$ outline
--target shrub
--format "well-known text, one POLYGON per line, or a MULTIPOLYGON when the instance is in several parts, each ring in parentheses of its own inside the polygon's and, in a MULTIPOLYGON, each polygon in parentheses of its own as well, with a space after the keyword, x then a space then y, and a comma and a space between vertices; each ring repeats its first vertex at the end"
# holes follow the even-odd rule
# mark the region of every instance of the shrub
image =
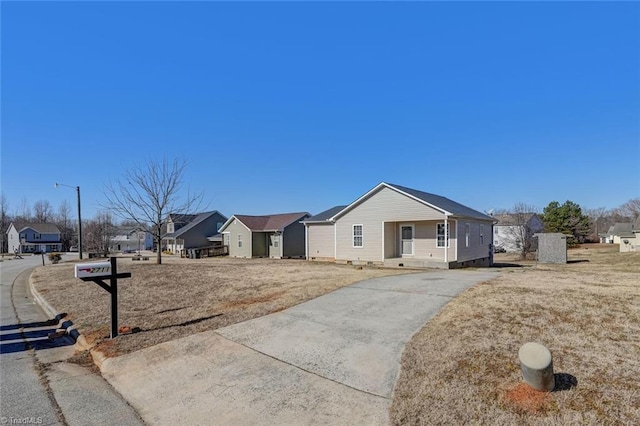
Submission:
POLYGON ((60 262, 62 257, 60 253, 49 253, 48 256, 49 260, 54 264, 56 264, 60 262))

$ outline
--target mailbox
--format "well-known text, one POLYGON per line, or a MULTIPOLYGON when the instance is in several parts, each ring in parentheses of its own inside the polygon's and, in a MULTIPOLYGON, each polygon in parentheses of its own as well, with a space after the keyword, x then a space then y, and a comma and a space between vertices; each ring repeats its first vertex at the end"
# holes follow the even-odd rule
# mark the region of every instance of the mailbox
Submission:
POLYGON ((117 295, 118 278, 131 278, 131 272, 117 273, 117 266, 116 257, 111 257, 109 262, 83 263, 75 265, 75 277, 87 281, 92 281, 111 294, 111 338, 115 338, 118 334, 117 295), (102 280, 107 280, 111 283, 109 285, 102 280))
POLYGON ((98 277, 111 275, 111 262, 98 262, 96 263, 84 263, 75 265, 75 277, 79 278, 98 277))

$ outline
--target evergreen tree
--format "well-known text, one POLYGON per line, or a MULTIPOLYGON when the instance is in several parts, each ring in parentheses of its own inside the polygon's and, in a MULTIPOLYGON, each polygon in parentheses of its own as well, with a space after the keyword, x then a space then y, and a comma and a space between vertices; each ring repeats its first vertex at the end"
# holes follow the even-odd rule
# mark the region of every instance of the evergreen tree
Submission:
POLYGON ((590 228, 590 221, 588 216, 582 212, 581 206, 571 201, 567 201, 561 205, 556 201, 552 201, 548 206, 544 208, 542 217, 545 227, 545 232, 556 232, 571 235, 567 240, 570 246, 582 243, 589 234, 590 228))

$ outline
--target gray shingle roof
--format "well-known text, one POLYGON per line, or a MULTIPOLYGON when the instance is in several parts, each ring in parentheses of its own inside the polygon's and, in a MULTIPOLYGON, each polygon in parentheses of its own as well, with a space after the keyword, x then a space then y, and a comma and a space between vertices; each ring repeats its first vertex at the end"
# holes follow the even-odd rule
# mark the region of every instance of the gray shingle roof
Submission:
MULTIPOLYGON (((384 186, 408 195, 457 217, 462 217, 479 219, 483 220, 494 221, 494 218, 490 216, 475 210, 442 196, 436 195, 398 185, 383 182, 368 192, 365 196, 374 190, 384 186)), ((343 211, 348 209, 356 204, 364 196, 346 206, 337 206, 320 213, 306 220, 305 223, 317 222, 326 222, 330 220, 335 219, 337 215, 343 211)))
POLYGON ((333 217, 333 216, 341 211, 347 207, 346 205, 340 205, 329 209, 322 212, 305 220, 305 222, 323 222, 327 221, 333 217))
POLYGON ((226 221, 226 217, 218 212, 217 210, 202 213, 195 215, 183 215, 186 216, 192 216, 191 221, 187 224, 181 227, 172 234, 172 237, 178 237, 196 226, 213 215, 217 213, 221 215, 224 221, 226 221))
POLYGON ((26 228, 30 228, 42 234, 56 234, 60 233, 59 229, 56 224, 48 223, 41 223, 23 222, 21 223, 14 223, 14 227, 20 232, 26 228))
POLYGON ((260 216, 238 215, 234 215, 235 218, 239 220, 252 231, 266 232, 269 231, 283 231, 285 227, 293 223, 302 219, 310 213, 304 212, 297 212, 295 213, 289 213, 269 215, 260 216))
POLYGON ((615 225, 610 227, 608 234, 618 236, 633 236, 633 232, 634 224, 629 222, 630 223, 615 223, 615 225))

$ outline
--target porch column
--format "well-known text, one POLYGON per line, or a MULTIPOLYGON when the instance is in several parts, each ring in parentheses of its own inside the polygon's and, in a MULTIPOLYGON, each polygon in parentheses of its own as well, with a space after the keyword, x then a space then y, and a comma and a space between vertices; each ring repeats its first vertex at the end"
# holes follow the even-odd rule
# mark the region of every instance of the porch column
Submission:
POLYGON ((381 232, 382 238, 382 245, 381 249, 382 253, 381 259, 384 264, 385 256, 385 223, 386 222, 382 221, 382 234, 381 232))
POLYGON ((445 263, 448 263, 448 256, 449 240, 448 223, 448 219, 446 215, 445 214, 444 225, 444 247, 445 245, 444 259, 445 263))

